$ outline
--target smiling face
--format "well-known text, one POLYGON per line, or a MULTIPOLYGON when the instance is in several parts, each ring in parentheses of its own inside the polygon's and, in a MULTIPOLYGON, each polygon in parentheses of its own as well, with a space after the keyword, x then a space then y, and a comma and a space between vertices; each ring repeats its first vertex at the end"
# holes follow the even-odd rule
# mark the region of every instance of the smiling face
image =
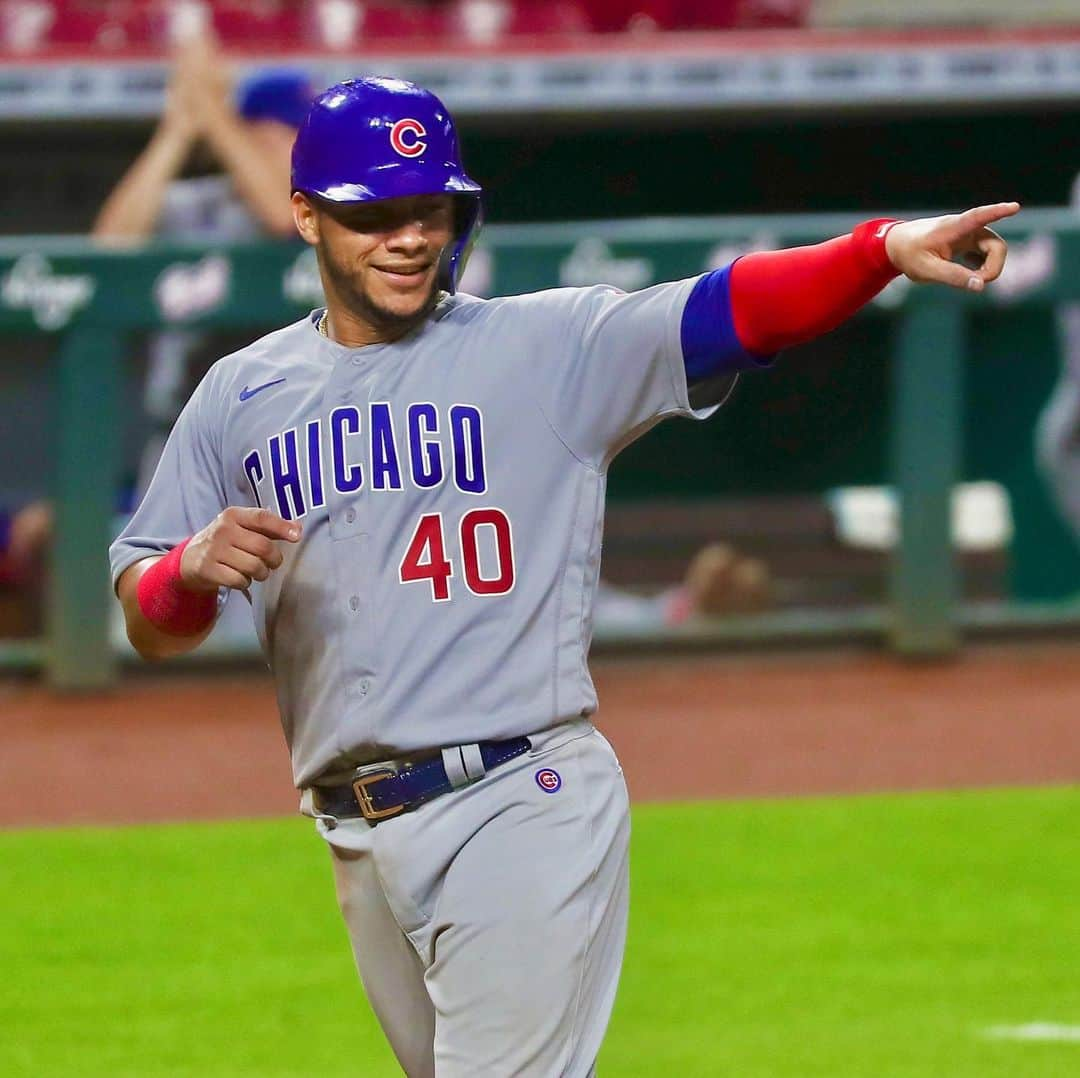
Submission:
POLYGON ((445 194, 427 195, 360 203, 333 204, 297 193, 293 195, 294 216, 301 236, 318 250, 320 268, 332 318, 337 322, 339 306, 356 323, 371 330, 371 343, 395 339, 423 321, 436 304, 438 293, 437 279, 440 255, 455 233, 453 196, 445 194))

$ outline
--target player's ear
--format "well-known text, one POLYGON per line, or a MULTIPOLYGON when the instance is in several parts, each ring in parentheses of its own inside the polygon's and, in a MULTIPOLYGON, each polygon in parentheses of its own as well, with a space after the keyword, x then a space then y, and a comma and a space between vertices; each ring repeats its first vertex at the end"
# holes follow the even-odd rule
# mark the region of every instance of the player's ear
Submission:
POLYGON ((319 237, 319 218, 316 209, 305 195, 300 192, 294 192, 291 199, 294 220, 300 236, 310 245, 317 245, 319 237))

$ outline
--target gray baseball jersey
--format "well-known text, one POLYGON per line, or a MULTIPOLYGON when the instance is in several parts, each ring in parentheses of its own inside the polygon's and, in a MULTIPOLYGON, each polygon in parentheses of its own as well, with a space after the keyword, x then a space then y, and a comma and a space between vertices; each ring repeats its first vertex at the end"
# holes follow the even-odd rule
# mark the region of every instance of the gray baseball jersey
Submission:
MULTIPOLYGON (((596 697, 586 664, 599 563, 606 468, 617 451, 667 415, 709 415, 691 405, 680 338, 681 315, 696 278, 627 294, 602 286, 488 300, 462 295, 444 298, 424 325, 396 342, 351 349, 320 336, 314 314, 219 361, 202 381, 176 423, 144 501, 110 551, 113 580, 140 558, 167 551, 232 505, 260 505, 304 524, 299 545, 283 544, 284 565, 252 590, 257 631, 273 674, 297 787, 349 766, 435 747, 532 733, 595 711, 596 697)), ((731 386, 728 376, 707 388, 714 404, 731 386)))

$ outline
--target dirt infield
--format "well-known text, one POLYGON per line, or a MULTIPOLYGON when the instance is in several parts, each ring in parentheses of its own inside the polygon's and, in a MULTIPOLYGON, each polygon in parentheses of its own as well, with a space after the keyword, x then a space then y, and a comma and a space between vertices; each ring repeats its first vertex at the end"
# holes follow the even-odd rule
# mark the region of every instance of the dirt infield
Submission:
MULTIPOLYGON (((623 759, 632 794, 638 800, 760 796, 995 785, 1025 785, 1080 782, 1080 650, 1075 643, 973 649, 958 663, 906 666, 883 656, 849 653, 604 659, 593 666, 602 705, 598 720, 623 759)), ((0 827, 276 815, 295 811, 296 804, 271 687, 265 675, 170 675, 130 679, 108 695, 60 697, 27 682, 0 682, 0 827)))

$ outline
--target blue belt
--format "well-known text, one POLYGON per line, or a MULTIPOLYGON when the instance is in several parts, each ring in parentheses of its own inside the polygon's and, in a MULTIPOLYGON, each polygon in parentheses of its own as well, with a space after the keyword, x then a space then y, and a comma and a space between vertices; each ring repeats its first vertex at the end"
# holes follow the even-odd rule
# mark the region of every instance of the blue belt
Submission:
POLYGON ((313 787, 314 803, 319 812, 341 819, 360 816, 373 824, 411 810, 446 793, 474 782, 485 773, 529 751, 532 746, 528 738, 521 737, 502 741, 481 742, 476 745, 450 749, 419 763, 389 761, 357 768, 350 782, 342 785, 313 787), (481 770, 475 767, 477 754, 482 765, 481 770), (453 780, 447 766, 448 760, 454 773, 453 780))

